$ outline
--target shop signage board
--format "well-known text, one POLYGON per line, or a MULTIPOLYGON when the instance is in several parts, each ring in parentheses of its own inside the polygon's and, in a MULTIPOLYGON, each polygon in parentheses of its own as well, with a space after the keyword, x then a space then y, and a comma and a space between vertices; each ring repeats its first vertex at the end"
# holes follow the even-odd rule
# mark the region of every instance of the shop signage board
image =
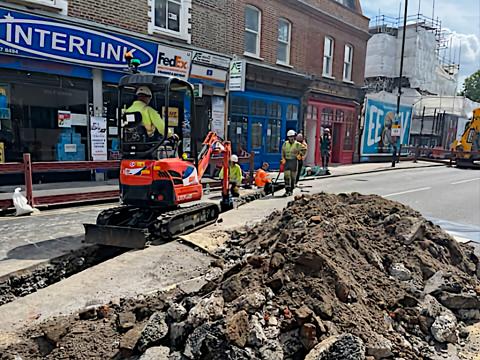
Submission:
POLYGON ((204 52, 196 51, 195 50, 193 57, 193 63, 221 68, 227 70, 229 69, 230 62, 229 58, 216 55, 204 52))
POLYGON ((222 138, 225 138, 225 98, 217 96, 212 96, 212 121, 211 128, 216 134, 222 138))
POLYGON ((107 119, 104 117, 94 117, 92 116, 90 120, 90 131, 91 147, 92 161, 104 161, 108 159, 107 138, 107 119))
POLYGON ((103 68, 114 70, 124 70, 126 66, 124 59, 124 54, 131 51, 141 61, 140 70, 154 73, 155 69, 158 45, 154 43, 119 34, 95 30, 50 18, 0 8, 0 54, 26 57, 77 64, 84 66, 103 68))
POLYGON ((189 77, 192 60, 192 52, 183 50, 177 48, 161 45, 158 47, 157 66, 156 70, 157 74, 162 74, 187 79, 189 77))
MULTIPOLYGON (((409 143, 412 115, 412 106, 408 106, 404 105, 400 106, 400 116, 396 120, 396 105, 383 102, 377 100, 367 99, 365 107, 365 117, 361 148, 361 156, 391 156, 393 149, 392 145, 389 141, 396 141, 396 145, 408 145, 409 143)), ((402 150, 402 155, 406 155, 408 150, 402 150)))
POLYGON ((193 64, 191 69, 190 78, 191 79, 202 81, 204 83, 210 85, 224 88, 225 86, 227 76, 227 72, 226 70, 209 67, 203 65, 193 64))
POLYGON ((59 128, 71 128, 72 124, 72 118, 71 113, 72 112, 68 111, 59 110, 57 115, 58 125, 59 128))
POLYGON ((245 91, 245 81, 246 69, 246 65, 245 61, 233 61, 230 63, 229 80, 229 91, 241 91, 241 92, 245 91))

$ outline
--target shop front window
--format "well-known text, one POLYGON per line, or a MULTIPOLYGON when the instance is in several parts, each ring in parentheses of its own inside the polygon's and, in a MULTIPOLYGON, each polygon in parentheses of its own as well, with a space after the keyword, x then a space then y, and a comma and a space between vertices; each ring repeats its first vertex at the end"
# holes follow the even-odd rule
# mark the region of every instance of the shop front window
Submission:
POLYGON ((267 132, 267 143, 266 145, 268 154, 269 153, 275 153, 279 151, 279 146, 281 138, 281 129, 282 121, 279 119, 269 119, 268 121, 267 132))
POLYGON ((88 91, 66 88, 43 86, 37 86, 26 84, 11 84, 12 94, 12 129, 14 137, 12 149, 16 157, 20 158, 22 153, 30 153, 33 161, 70 161, 87 160, 88 98, 88 91))
POLYGON ((291 104, 290 103, 287 107, 287 121, 298 121, 298 106, 291 104))
POLYGON ((252 115, 261 116, 265 116, 267 111, 267 107, 265 102, 262 100, 258 100, 258 99, 252 101, 252 115))
POLYGON ((268 116, 274 118, 281 118, 281 106, 279 103, 273 102, 268 105, 268 116))
POLYGON ((345 126, 344 142, 344 146, 343 150, 348 151, 353 151, 354 133, 354 124, 352 123, 346 123, 345 126))
POLYGON ((263 138, 263 126, 262 122, 253 122, 251 128, 251 137, 252 149, 260 149, 262 148, 263 138))
POLYGON ((344 122, 345 120, 345 114, 344 110, 338 109, 336 111, 336 122, 344 122))
POLYGON ((313 115, 313 107, 312 105, 308 105, 307 110, 307 114, 306 116, 307 120, 311 120, 313 115))
POLYGON ((248 118, 244 116, 234 115, 231 118, 228 137, 232 144, 232 152, 240 156, 243 153, 247 153, 248 125, 248 118))
POLYGON ((326 107, 322 109, 322 113, 321 118, 323 128, 324 127, 331 127, 333 123, 334 114, 334 110, 331 108, 326 107))
POLYGON ((239 97, 232 97, 231 104, 231 112, 237 114, 248 114, 249 111, 248 106, 248 100, 247 98, 239 97))

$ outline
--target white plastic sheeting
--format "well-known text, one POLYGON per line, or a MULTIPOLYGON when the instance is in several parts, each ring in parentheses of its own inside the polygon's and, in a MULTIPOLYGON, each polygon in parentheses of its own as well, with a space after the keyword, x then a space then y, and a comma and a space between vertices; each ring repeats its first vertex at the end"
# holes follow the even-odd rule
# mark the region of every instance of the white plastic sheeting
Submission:
POLYGON ((383 77, 392 78, 398 76, 399 68, 396 67, 397 51, 397 38, 388 34, 376 34, 370 38, 367 44, 367 50, 365 74, 365 78, 376 77, 383 77))
POLYGON ((421 100, 416 103, 414 107, 414 115, 421 116, 423 112, 423 108, 425 107, 425 116, 432 116, 436 113, 443 113, 444 111, 448 114, 454 115, 465 118, 469 118, 472 116, 473 110, 480 107, 480 103, 473 102, 467 98, 460 96, 424 96, 421 100))
MULTIPOLYGON (((450 75, 443 69, 437 58, 436 53, 437 41, 433 32, 425 30, 425 28, 414 26, 407 27, 404 60, 404 69, 403 76, 409 79, 410 87, 434 94, 443 95, 454 95, 456 91, 456 76, 450 75)), ((382 33, 373 35, 367 45, 367 51, 365 77, 370 78, 381 77, 394 78, 399 77, 401 47, 403 30, 399 29, 398 36, 382 33)))

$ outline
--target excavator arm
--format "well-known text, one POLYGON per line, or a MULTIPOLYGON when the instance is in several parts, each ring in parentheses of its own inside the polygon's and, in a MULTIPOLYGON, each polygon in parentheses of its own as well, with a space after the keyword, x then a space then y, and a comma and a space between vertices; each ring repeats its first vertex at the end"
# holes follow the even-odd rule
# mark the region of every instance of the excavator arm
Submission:
POLYGON ((231 208, 232 206, 231 200, 229 194, 229 163, 231 156, 231 143, 228 141, 224 141, 214 132, 209 132, 204 141, 198 157, 198 167, 197 171, 199 179, 202 178, 209 164, 212 154, 223 154, 223 162, 222 166, 224 175, 222 181, 222 201, 221 205, 223 210, 231 208))

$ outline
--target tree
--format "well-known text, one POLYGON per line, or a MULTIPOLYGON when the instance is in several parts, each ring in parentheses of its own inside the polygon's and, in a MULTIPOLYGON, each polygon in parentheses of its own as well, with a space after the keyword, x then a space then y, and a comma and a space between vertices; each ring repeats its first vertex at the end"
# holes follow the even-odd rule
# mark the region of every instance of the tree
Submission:
POLYGON ((476 102, 480 102, 480 70, 479 70, 465 79, 463 95, 465 96, 471 100, 476 102))

